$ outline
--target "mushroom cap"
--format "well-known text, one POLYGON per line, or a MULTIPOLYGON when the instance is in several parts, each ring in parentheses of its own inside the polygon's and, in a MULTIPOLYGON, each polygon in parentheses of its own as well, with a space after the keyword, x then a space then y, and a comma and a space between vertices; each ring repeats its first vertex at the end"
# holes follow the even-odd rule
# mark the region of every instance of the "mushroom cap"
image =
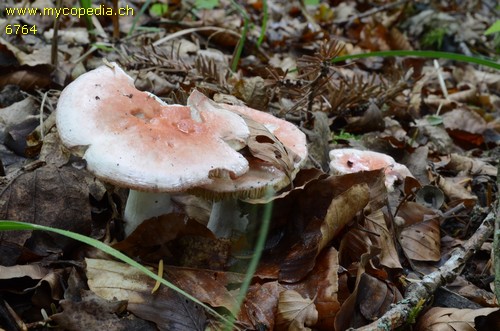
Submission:
POLYGON ((177 105, 168 105, 152 94, 140 91, 134 87, 133 79, 114 63, 110 66, 105 65, 82 75, 64 89, 59 98, 56 119, 58 130, 63 144, 74 151, 78 151, 86 161, 88 169, 99 178, 113 184, 138 190, 160 192, 179 192, 192 187, 211 183, 217 176, 238 177, 247 172, 249 168, 247 160, 237 151, 245 146, 249 135, 249 130, 244 120, 238 115, 223 109, 200 109, 196 117, 191 115, 192 107, 177 105))
MULTIPOLYGON (((305 162, 308 155, 306 135, 290 122, 277 118, 270 114, 245 106, 239 106, 220 103, 216 103, 198 91, 193 91, 188 100, 188 105, 201 108, 209 108, 214 107, 226 109, 247 118, 247 124, 253 121, 264 127, 266 131, 277 139, 276 145, 280 144, 286 148, 281 150, 283 159, 287 166, 286 169, 275 164, 262 160, 258 156, 246 155, 249 165, 249 171, 243 175, 236 178, 221 177, 215 178, 211 183, 202 185, 190 191, 195 194, 217 199, 229 197, 244 199, 254 199, 262 197, 267 193, 267 189, 277 191, 288 185, 295 176, 305 162)), ((252 129, 249 133, 252 137, 252 129)))
POLYGON ((406 166, 398 163, 390 156, 385 154, 371 151, 366 151, 349 148, 343 149, 334 149, 329 152, 330 160, 330 172, 335 175, 344 174, 381 169, 383 168, 385 173, 386 179, 385 184, 388 189, 392 189, 395 181, 398 179, 403 179, 408 176, 413 177, 413 176, 406 166))

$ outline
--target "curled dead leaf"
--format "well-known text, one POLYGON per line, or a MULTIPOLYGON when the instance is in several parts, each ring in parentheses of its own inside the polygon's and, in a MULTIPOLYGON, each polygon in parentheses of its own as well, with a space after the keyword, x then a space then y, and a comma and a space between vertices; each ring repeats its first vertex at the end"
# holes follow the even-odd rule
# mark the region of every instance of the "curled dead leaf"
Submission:
POLYGON ((295 170, 294 164, 299 160, 299 157, 292 151, 286 148, 283 143, 262 124, 243 115, 241 115, 247 124, 250 131, 250 136, 247 143, 249 149, 252 155, 257 158, 270 163, 277 168, 285 173, 290 181, 292 182, 295 170))
MULTIPOLYGON (((498 310, 498 308, 466 309, 448 308, 434 307, 429 310, 419 318, 416 330, 428 331, 432 330, 453 331, 459 330, 464 331, 471 331, 475 330, 474 325, 474 319, 478 316, 482 316, 498 310)), ((494 328, 490 329, 494 331, 494 328)))
POLYGON ((304 298, 297 292, 293 290, 286 290, 279 293, 278 311, 276 325, 279 328, 283 330, 293 331, 300 330, 312 330, 307 326, 312 326, 317 323, 318 313, 312 299, 304 298))

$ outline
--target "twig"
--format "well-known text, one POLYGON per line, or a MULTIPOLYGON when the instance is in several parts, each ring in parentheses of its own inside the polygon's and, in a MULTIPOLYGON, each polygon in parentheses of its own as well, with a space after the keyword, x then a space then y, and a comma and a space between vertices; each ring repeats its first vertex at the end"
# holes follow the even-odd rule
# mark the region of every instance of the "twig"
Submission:
POLYGON ((181 30, 174 33, 170 34, 163 38, 159 39, 153 43, 153 46, 158 46, 166 42, 174 39, 183 35, 201 31, 215 31, 219 33, 223 33, 222 32, 230 34, 235 36, 240 37, 240 34, 230 30, 213 26, 207 26, 203 27, 197 27, 181 30))
MULTIPOLYGON (((496 209, 495 228, 494 234, 493 251, 494 272, 495 276, 494 283, 495 287, 494 292, 498 303, 499 302, 500 296, 500 202, 497 198, 496 205, 492 208, 496 209)), ((497 167, 497 194, 500 194, 500 162, 498 162, 497 167)))
POLYGON ((427 301, 438 288, 454 280, 461 272, 466 262, 485 241, 493 234, 495 214, 492 210, 483 221, 481 225, 473 235, 460 247, 455 250, 447 262, 437 270, 427 275, 419 282, 410 285, 405 294, 405 298, 388 311, 376 321, 368 325, 355 329, 358 331, 383 331, 392 330, 404 324, 412 312, 422 300, 427 301))
POLYGON ((349 18, 343 20, 335 21, 333 22, 336 24, 342 24, 352 22, 355 20, 370 16, 382 11, 395 7, 396 7, 407 2, 409 0, 403 0, 392 3, 388 3, 384 5, 376 7, 373 8, 369 10, 349 18))

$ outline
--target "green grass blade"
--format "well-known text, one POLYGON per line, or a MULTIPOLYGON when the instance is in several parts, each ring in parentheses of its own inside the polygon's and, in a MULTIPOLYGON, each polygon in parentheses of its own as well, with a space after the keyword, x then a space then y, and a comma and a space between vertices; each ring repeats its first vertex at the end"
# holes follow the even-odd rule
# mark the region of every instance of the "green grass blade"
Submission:
POLYGON ((385 51, 365 53, 342 56, 337 57, 332 60, 332 63, 340 62, 350 60, 373 57, 391 57, 412 56, 426 58, 435 58, 448 59, 458 61, 471 63, 489 67, 495 69, 500 70, 500 63, 487 59, 477 57, 473 57, 455 53, 435 51, 423 51, 419 50, 415 51, 403 50, 399 50, 395 51, 385 51))
MULTIPOLYGON (((87 27, 87 31, 91 31, 94 29, 91 17, 90 16, 90 15, 85 14, 84 16, 86 23, 87 27)), ((83 8, 87 9, 91 8, 91 0, 80 0, 80 4, 81 8, 83 8)))
POLYGON ((238 43, 231 65, 231 69, 234 73, 235 72, 237 71, 238 65, 244 46, 249 28, 249 17, 247 13, 244 8, 239 5, 238 3, 233 0, 231 0, 231 3, 241 15, 243 17, 244 23, 243 31, 242 31, 240 39, 238 43))
POLYGON ((133 20, 132 25, 130 28, 128 33, 127 36, 131 36, 135 29, 137 23, 142 16, 146 10, 150 5, 152 1, 153 0, 147 0, 143 5, 139 11, 138 15, 135 16, 133 20))
POLYGON ((268 9, 267 0, 263 0, 262 2, 263 6, 263 16, 262 20, 261 31, 259 37, 257 41, 257 47, 260 47, 265 37, 266 32, 267 28, 268 16, 268 9))
POLYGON ((0 231, 23 230, 41 230, 56 233, 76 240, 94 247, 137 269, 153 279, 157 281, 206 309, 206 310, 226 323, 230 323, 230 321, 210 307, 200 301, 188 293, 169 282, 119 251, 97 240, 80 234, 65 230, 39 225, 22 222, 1 220, 0 223, 0 231))

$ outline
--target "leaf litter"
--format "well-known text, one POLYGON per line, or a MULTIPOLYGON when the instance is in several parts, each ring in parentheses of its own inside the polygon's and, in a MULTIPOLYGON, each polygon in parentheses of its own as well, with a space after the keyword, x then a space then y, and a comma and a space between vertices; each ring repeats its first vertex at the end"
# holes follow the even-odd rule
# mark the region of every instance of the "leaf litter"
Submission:
MULTIPOLYGON (((247 199, 242 210, 251 215, 248 232, 231 238, 217 238, 205 227, 211 202, 188 195, 175 196, 175 213, 144 222, 130 237, 123 238, 122 214, 127 191, 100 182, 85 171, 85 162, 63 150, 48 114, 55 112, 58 92, 77 76, 100 65, 103 58, 120 63, 136 79, 136 87, 153 92, 168 103, 185 103, 191 89, 195 87, 216 101, 250 106, 293 122, 309 136, 309 169, 293 169, 294 157, 270 132, 253 124, 254 136, 247 146, 254 157, 278 166, 287 173, 297 172, 294 182, 274 196, 270 232, 265 244, 264 253, 236 319, 235 328, 249 330, 340 330, 363 327, 382 316, 403 298, 407 289, 426 274, 438 270, 473 233, 498 200, 497 174, 500 136, 500 75, 496 71, 467 64, 441 60, 439 73, 430 61, 412 58, 371 58, 337 65, 330 62, 334 57, 362 52, 401 49, 430 49, 492 57, 498 56, 498 39, 481 33, 494 23, 488 0, 477 5, 430 2, 420 7, 407 1, 377 5, 350 3, 267 2, 267 26, 261 25, 264 15, 263 1, 252 1, 242 5, 253 24, 243 46, 236 73, 230 67, 243 29, 243 19, 228 1, 220 0, 214 9, 206 9, 181 1, 170 1, 168 9, 159 18, 147 11, 141 15, 136 30, 127 36, 134 17, 119 17, 120 43, 112 39, 114 21, 102 16, 93 21, 97 32, 91 34, 84 21, 72 16, 58 21, 57 47, 51 47, 53 20, 46 17, 10 17, 9 23, 37 24, 41 35, 4 35, 0 41, 0 171, 0 211, 2 219, 13 219, 65 229, 104 240, 155 271, 161 258, 166 264, 164 277, 202 301, 228 314, 235 309, 236 297, 252 252, 261 215, 256 210, 270 199, 247 199), (346 147, 383 152, 409 168, 415 178, 397 181, 395 190, 387 192, 382 170, 340 175, 328 175, 328 150, 346 147), (445 202, 435 207, 432 196, 417 200, 426 185, 442 192, 445 202), (255 45, 261 32, 265 37, 259 48, 255 45), (446 91, 439 84, 441 75, 446 91)), ((62 237, 38 232, 0 232, 0 319, 4 328, 44 329, 55 326, 69 330, 194 330, 219 329, 224 326, 198 306, 164 287, 151 294, 154 282, 101 253, 62 237)), ((499 322, 493 291, 492 247, 489 238, 471 259, 461 267, 458 278, 436 294, 436 302, 446 302, 453 295, 462 297, 461 305, 434 307, 432 301, 424 302, 413 330, 482 328, 499 322), (472 303, 484 308, 467 310, 472 303)), ((138 11, 144 3, 132 0, 123 2, 138 11)), ((24 4, 9 0, 1 5, 3 10, 24 4)), ((37 0, 32 6, 53 6, 37 0)))

